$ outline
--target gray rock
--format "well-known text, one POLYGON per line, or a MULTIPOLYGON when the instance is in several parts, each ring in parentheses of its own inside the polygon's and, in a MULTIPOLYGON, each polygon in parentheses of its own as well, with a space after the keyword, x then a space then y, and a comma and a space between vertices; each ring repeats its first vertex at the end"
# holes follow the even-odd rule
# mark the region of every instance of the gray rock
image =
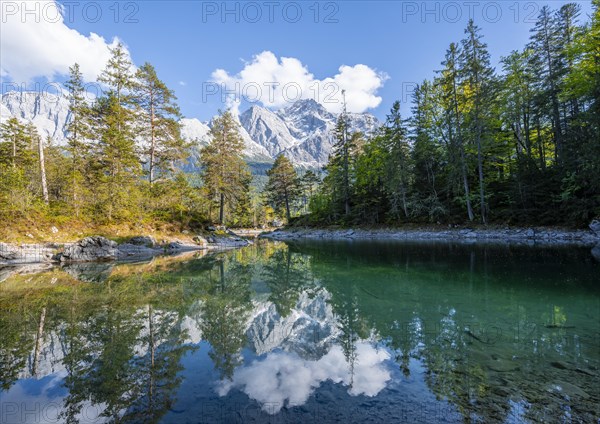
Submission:
POLYGON ((39 244, 33 244, 15 245, 4 243, 0 243, 0 264, 8 265, 13 264, 42 263, 47 262, 51 262, 55 251, 50 247, 39 244))
POLYGON ((177 241, 176 241, 168 244, 167 247, 168 250, 178 250, 182 249, 183 246, 181 242, 177 241))
POLYGON ((598 236, 600 236, 600 220, 594 220, 589 224, 589 228, 598 236))
POLYGON ((193 237, 193 241, 197 244, 202 247, 206 247, 208 243, 206 239, 203 237, 199 235, 195 235, 197 236, 193 237))
POLYGON ((157 245, 156 240, 151 236, 138 236, 131 238, 128 242, 129 244, 141 246, 154 247, 157 245))
POLYGON ((117 259, 117 243, 100 236, 91 236, 83 239, 65 248, 64 252, 60 256, 60 262, 83 262, 108 261, 117 259))
POLYGON ((117 258, 120 260, 148 258, 162 253, 162 250, 158 249, 154 249, 145 245, 138 245, 130 243, 125 243, 117 247, 117 258))

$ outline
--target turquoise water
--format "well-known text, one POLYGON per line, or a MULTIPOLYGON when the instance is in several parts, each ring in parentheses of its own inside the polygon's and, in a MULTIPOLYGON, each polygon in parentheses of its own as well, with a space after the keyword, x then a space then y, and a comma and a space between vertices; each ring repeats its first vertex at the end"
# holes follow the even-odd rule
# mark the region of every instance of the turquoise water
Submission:
POLYGON ((0 270, 0 395, 0 423, 109 422, 165 423, 420 422, 600 422, 600 266, 587 249, 460 245, 448 243, 308 242, 287 244, 259 240, 254 246, 226 253, 157 259, 145 264, 84 264, 42 270, 25 268, 0 270))

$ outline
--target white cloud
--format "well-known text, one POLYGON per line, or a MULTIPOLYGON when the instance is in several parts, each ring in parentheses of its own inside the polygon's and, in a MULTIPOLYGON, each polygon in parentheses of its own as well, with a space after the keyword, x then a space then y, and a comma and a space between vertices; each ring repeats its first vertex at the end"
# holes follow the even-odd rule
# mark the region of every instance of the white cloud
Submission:
POLYGON ((375 396, 384 388, 391 377, 383 362, 389 359, 389 354, 381 349, 377 350, 369 343, 361 342, 356 344, 356 357, 353 376, 351 375, 349 365, 340 346, 335 346, 324 356, 316 361, 306 361, 294 354, 285 352, 269 353, 264 360, 254 362, 247 366, 236 369, 231 380, 221 381, 217 389, 219 396, 225 396, 234 387, 242 390, 251 398, 259 402, 265 412, 276 415, 285 404, 289 406, 297 406, 305 403, 313 391, 323 382, 328 380, 350 386, 348 391, 351 396, 363 395, 375 396))
POLYGON ((184 87, 188 85, 187 84, 185 81, 179 81, 179 85, 184 87))
POLYGON ((342 108, 342 90, 346 91, 347 108, 351 112, 359 113, 378 106, 382 100, 377 94, 387 78, 385 74, 379 73, 366 65, 360 64, 352 66, 341 65, 338 73, 333 76, 319 80, 296 58, 283 57, 279 59, 270 51, 265 51, 257 55, 249 62, 245 62, 242 70, 235 74, 231 74, 223 69, 216 69, 212 75, 213 81, 229 92, 229 98, 234 97, 238 100, 242 98, 252 102, 257 102, 267 107, 280 108, 300 99, 312 98, 320 103, 331 112, 340 112, 342 108))
POLYGON ((116 37, 110 43, 95 33, 86 36, 67 26, 64 21, 62 6, 53 0, 27 2, 27 9, 36 12, 25 16, 20 9, 25 2, 12 2, 2 1, 2 24, 0 30, 0 59, 3 77, 7 77, 14 82, 26 83, 37 77, 45 77, 51 80, 55 75, 68 75, 68 67, 78 62, 85 81, 94 81, 105 66, 110 55, 109 48, 116 46, 119 41, 116 37), (7 9, 9 2, 18 8, 13 14, 14 9, 7 9))

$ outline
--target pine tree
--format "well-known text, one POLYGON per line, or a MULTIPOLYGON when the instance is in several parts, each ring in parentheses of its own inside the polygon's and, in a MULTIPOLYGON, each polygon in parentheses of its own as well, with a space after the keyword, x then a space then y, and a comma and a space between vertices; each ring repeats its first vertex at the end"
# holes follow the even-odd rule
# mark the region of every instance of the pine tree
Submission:
POLYGON ((270 202, 276 210, 284 208, 288 223, 291 219, 290 205, 296 201, 301 191, 300 181, 296 171, 288 158, 281 153, 276 159, 272 167, 266 172, 269 178, 265 190, 270 202))
POLYGON ((112 57, 108 62, 106 68, 99 77, 99 81, 105 83, 108 88, 107 94, 98 100, 92 112, 92 130, 95 139, 93 157, 94 166, 97 180, 100 184, 98 196, 103 213, 110 222, 115 216, 125 216, 131 212, 130 208, 135 200, 136 189, 135 184, 141 172, 140 162, 136 151, 135 116, 132 107, 132 97, 131 90, 135 84, 131 72, 131 64, 122 45, 120 44, 115 48, 111 50, 112 57))
POLYGON ((437 83, 440 84, 445 118, 444 119, 446 134, 445 138, 448 148, 450 159, 454 167, 459 169, 462 182, 469 221, 473 221, 474 215, 471 204, 468 165, 463 134, 464 118, 462 110, 462 106, 464 94, 461 91, 458 66, 459 48, 455 43, 451 43, 449 48, 446 53, 445 61, 441 63, 445 67, 441 72, 441 76, 437 83))
POLYGON ((36 151, 33 144, 32 133, 28 125, 21 123, 18 119, 13 117, 0 126, 0 214, 7 220, 12 219, 16 216, 27 217, 35 201, 35 196, 32 192, 32 187, 37 185, 40 181, 34 179, 36 158, 36 151))
POLYGON ((469 130, 474 139, 477 150, 477 159, 479 183, 480 211, 482 223, 487 225, 487 209, 485 197, 485 188, 483 164, 483 145, 490 117, 490 107, 494 97, 493 87, 494 71, 490 64, 490 57, 486 44, 482 42, 480 30, 471 18, 465 31, 466 37, 462 42, 462 47, 460 61, 460 72, 463 82, 466 86, 464 91, 466 94, 465 99, 470 109, 467 115, 470 126, 469 130))
POLYGON ((321 181, 317 174, 312 170, 307 170, 304 174, 300 179, 301 186, 303 195, 303 206, 305 211, 318 186, 321 181))
POLYGON ((71 191, 72 205, 75 211, 75 215, 79 216, 82 205, 82 200, 83 182, 86 169, 86 162, 89 152, 89 147, 88 142, 91 136, 90 119, 91 109, 85 98, 86 94, 82 76, 78 63, 69 68, 70 75, 69 79, 65 84, 68 91, 69 107, 71 118, 66 129, 67 135, 67 151, 71 157, 71 191))
POLYGON ((418 216, 427 212, 430 221, 437 220, 447 212, 441 202, 438 188, 443 177, 442 173, 443 165, 442 151, 436 135, 436 114, 437 110, 436 99, 436 89, 431 82, 426 80, 417 86, 413 94, 413 101, 412 116, 409 122, 412 130, 411 135, 412 142, 411 159, 413 163, 413 209, 417 209, 414 214, 418 216))
POLYGON ((153 66, 145 62, 138 70, 136 74, 135 101, 141 110, 140 125, 140 134, 146 143, 144 153, 148 159, 148 169, 150 186, 155 181, 157 172, 173 171, 175 162, 185 158, 186 150, 186 144, 181 137, 179 120, 181 116, 174 92, 167 87, 164 82, 159 79, 153 66))
POLYGON ((408 191, 410 175, 411 171, 409 147, 406 128, 404 127, 400 112, 400 102, 396 101, 393 105, 384 125, 382 131, 382 137, 384 144, 384 148, 387 154, 387 159, 385 164, 387 177, 385 180, 387 189, 390 195, 391 203, 391 215, 397 218, 401 207, 405 218, 409 217, 408 204, 408 191))
POLYGON ((98 78, 98 81, 107 85, 113 93, 117 103, 123 109, 130 104, 132 99, 131 92, 134 86, 134 81, 132 73, 132 64, 128 55, 122 43, 120 43, 114 48, 110 49, 111 56, 105 68, 98 78))
POLYGON ((341 193, 342 200, 344 207, 344 212, 347 217, 351 213, 350 203, 350 168, 351 154, 353 149, 352 142, 352 138, 349 133, 349 124, 348 115, 346 110, 345 93, 343 89, 342 94, 344 98, 343 110, 338 119, 334 133, 335 139, 333 150, 333 162, 330 157, 330 162, 339 168, 340 172, 340 179, 338 188, 341 193))
POLYGON ((46 172, 46 167, 44 149, 44 142, 42 138, 39 134, 35 126, 31 123, 29 123, 26 128, 27 134, 33 148, 34 145, 37 149, 38 158, 39 174, 42 193, 42 197, 45 204, 49 204, 49 199, 48 186, 46 172))
POLYGON ((558 29, 556 20, 548 6, 543 6, 540 11, 537 22, 532 30, 532 35, 529 47, 533 50, 535 59, 535 68, 539 73, 537 78, 542 89, 539 99, 543 109, 551 112, 546 114, 551 119, 555 150, 555 159, 560 164, 562 155, 562 142, 563 134, 560 113, 559 97, 560 74, 558 69, 560 62, 560 52, 558 40, 558 29), (546 108, 547 101, 550 101, 549 108, 546 108))
POLYGON ((225 111, 213 120, 210 133, 211 137, 211 142, 201 150, 201 163, 203 168, 202 175, 203 181, 211 196, 216 199, 219 205, 219 221, 223 226, 225 222, 225 211, 226 203, 233 207, 237 201, 241 199, 244 192, 247 188, 247 184, 249 173, 247 166, 242 157, 244 144, 240 135, 237 122, 229 111, 225 111))
POLYGON ((96 130, 98 139, 94 145, 94 149, 92 153, 92 169, 96 171, 93 179, 96 186, 95 195, 101 208, 101 212, 110 221, 116 216, 124 213, 130 199, 129 195, 140 172, 138 158, 135 151, 134 136, 129 127, 126 132, 121 118, 122 112, 117 100, 113 93, 109 93, 107 97, 100 99, 94 108, 96 130))
POLYGON ((0 161, 6 165, 10 164, 14 168, 22 168, 31 163, 33 154, 32 154, 30 133, 26 125, 21 123, 17 118, 12 117, 0 126, 0 154, 0 161))

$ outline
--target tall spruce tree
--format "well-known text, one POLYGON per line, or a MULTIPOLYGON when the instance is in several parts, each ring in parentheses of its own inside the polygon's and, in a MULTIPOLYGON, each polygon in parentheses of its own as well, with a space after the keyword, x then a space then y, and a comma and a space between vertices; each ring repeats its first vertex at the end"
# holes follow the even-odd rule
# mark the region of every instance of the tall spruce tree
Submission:
POLYGON ((487 225, 487 212, 483 164, 484 158, 484 145, 489 126, 491 107, 494 97, 494 71, 490 64, 490 56, 479 29, 471 18, 465 31, 466 36, 462 41, 462 46, 460 60, 460 73, 462 81, 465 86, 464 90, 465 96, 464 100, 467 104, 468 134, 473 140, 477 150, 477 163, 479 186, 480 211, 482 223, 487 225))
POLYGON ((242 156, 244 144, 239 132, 238 124, 230 111, 221 112, 211 123, 211 142, 201 150, 202 179, 211 197, 216 200, 219 206, 219 221, 221 225, 225 225, 225 211, 226 205, 234 206, 242 198, 246 191, 249 172, 242 156))
POLYGON ((405 219, 409 217, 408 206, 408 192, 410 181, 410 176, 411 170, 409 146, 407 136, 407 131, 403 123, 400 112, 400 102, 396 101, 393 105, 382 129, 382 137, 384 144, 384 148, 387 154, 386 167, 387 178, 385 180, 385 184, 391 200, 391 215, 397 219, 400 215, 399 212, 401 209, 405 219))
POLYGON ((86 93, 82 75, 79 66, 76 62, 72 67, 69 68, 70 75, 65 84, 68 91, 69 108, 71 119, 66 128, 67 146, 67 151, 71 158, 71 200, 76 216, 79 216, 83 203, 83 188, 86 171, 86 162, 88 158, 89 150, 89 143, 91 135, 90 118, 91 110, 90 106, 86 100, 86 93))
POLYGON ((440 86, 444 113, 445 141, 448 147, 450 161, 453 163, 454 169, 458 169, 464 192, 464 197, 469 221, 474 221, 474 215, 471 203, 471 197, 469 179, 469 169, 464 137, 464 116, 462 105, 464 101, 464 94, 462 90, 459 72, 459 48, 455 43, 451 43, 449 49, 447 50, 445 60, 441 63, 444 67, 437 82, 440 86))
POLYGON ((538 18, 532 32, 531 40, 529 47, 533 50, 535 59, 535 68, 538 72, 537 79, 541 89, 541 95, 539 98, 540 106, 545 112, 546 117, 550 119, 552 126, 555 160, 560 164, 562 155, 562 143, 563 135, 560 111, 559 97, 560 77, 559 67, 561 55, 558 40, 558 28, 556 20, 549 6, 543 6, 540 10, 538 18))
POLYGON ((132 65, 122 45, 120 44, 111 51, 111 58, 99 78, 108 88, 106 95, 98 100, 93 111, 93 127, 95 142, 93 160, 97 178, 100 185, 97 195, 99 199, 101 214, 110 221, 117 215, 124 216, 129 215, 135 199, 137 177, 142 173, 139 158, 136 151, 135 116, 132 104, 132 95, 131 90, 135 84, 131 70, 132 65))

